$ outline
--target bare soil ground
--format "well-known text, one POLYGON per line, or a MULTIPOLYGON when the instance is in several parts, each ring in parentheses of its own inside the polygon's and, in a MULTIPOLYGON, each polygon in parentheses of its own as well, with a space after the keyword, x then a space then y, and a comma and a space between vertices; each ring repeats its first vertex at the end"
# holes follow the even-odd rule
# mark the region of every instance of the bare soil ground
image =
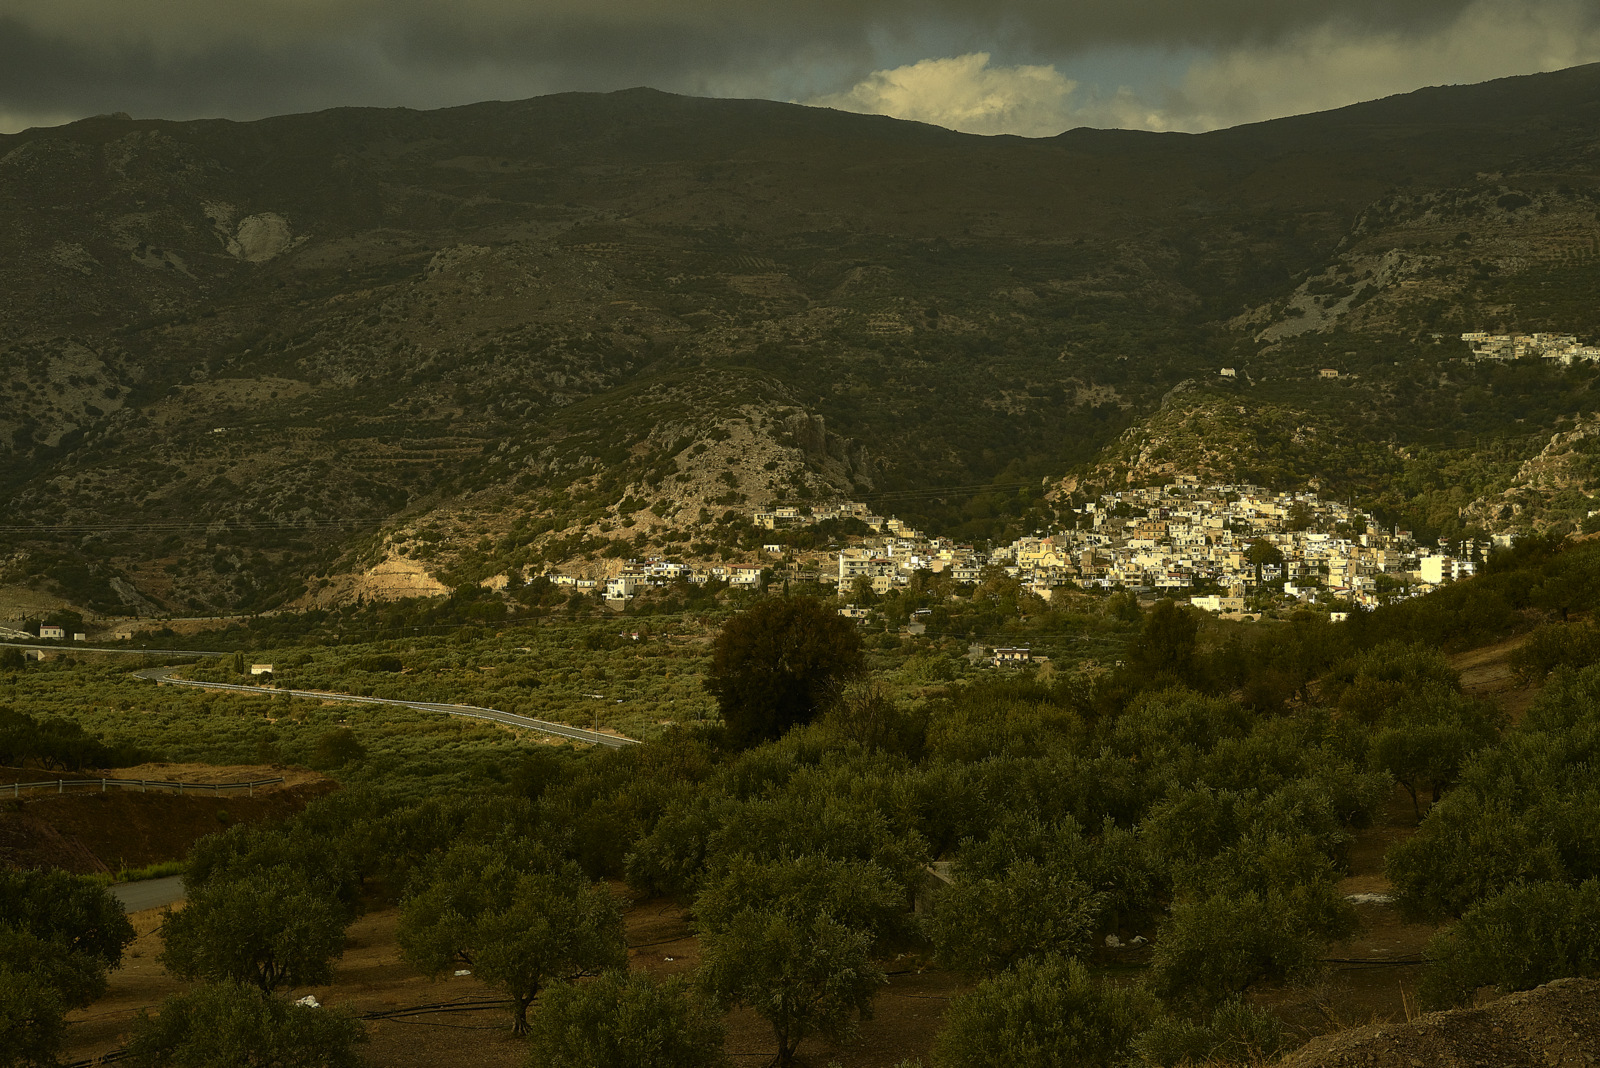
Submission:
POLYGON ((1344 1027, 1381 1021, 1404 1020, 1415 999, 1423 947, 1437 929, 1434 925, 1406 923, 1393 903, 1380 900, 1391 896, 1394 888, 1382 869, 1386 850, 1415 833, 1418 820, 1407 792, 1397 786, 1374 826, 1355 831, 1348 852, 1350 871, 1339 887, 1346 896, 1374 896, 1355 904, 1362 928, 1347 942, 1330 947, 1325 978, 1312 989, 1269 993, 1263 998, 1282 1014, 1295 1032, 1305 1039, 1344 1027))
POLYGON ((38 618, 57 611, 75 608, 70 602, 42 591, 19 585, 2 585, 0 589, 0 624, 20 624, 29 618, 38 618))
POLYGON ((1510 995, 1479 1007, 1429 1014, 1409 1022, 1367 1025, 1317 1039, 1281 1062, 1284 1068, 1508 1068, 1546 1068, 1593 1065, 1600 1059, 1600 980, 1563 979, 1534 990, 1510 995))
MULTIPOLYGON (((320 1002, 368 1012, 496 998, 495 991, 470 976, 451 976, 432 983, 401 960, 396 935, 398 909, 381 908, 361 916, 351 928, 332 985, 293 992, 315 995, 320 1002)), ((527 1052, 523 1043, 511 1036, 507 1010, 445 1011, 372 1021, 364 1057, 373 1068, 430 1068, 442 1064, 469 1064, 486 1068, 520 1068, 527 1052)), ((837 1061, 841 1068, 888 1068, 908 1056, 925 1056, 950 997, 962 988, 947 972, 917 970, 892 962, 890 984, 880 993, 874 1018, 864 1023, 858 1041, 841 1048, 820 1040, 805 1043, 800 1053, 807 1064, 819 1066, 837 1061)), ((162 910, 132 914, 138 937, 102 1000, 70 1016, 64 1059, 87 1059, 124 1045, 140 1010, 153 1010, 163 997, 186 987, 166 974, 157 961, 162 910)), ((682 909, 667 901, 647 901, 628 905, 625 915, 631 967, 661 976, 688 972, 698 963, 697 947, 682 909)), ((771 1059, 774 1050, 770 1029, 752 1012, 741 1010, 729 1015, 727 1048, 737 1064, 759 1065, 771 1059)))
MULTIPOLYGON (((283 818, 301 810, 308 802, 337 788, 333 781, 305 769, 247 765, 231 766, 148 764, 130 768, 107 769, 104 777, 202 783, 250 781, 283 775, 285 783, 256 789, 254 797, 239 793, 176 796, 169 792, 112 788, 103 793, 86 787, 61 793, 34 792, 0 802, 0 867, 50 866, 84 875, 182 858, 196 839, 234 824, 283 818)), ((65 779, 100 779, 100 775, 49 772, 36 768, 0 768, 0 784, 65 779)))
POLYGON ((1451 664, 1460 672, 1462 689, 1469 695, 1493 702, 1505 711, 1510 722, 1516 722, 1537 694, 1539 686, 1519 681, 1510 666, 1510 656, 1528 640, 1525 634, 1494 644, 1451 657, 1451 664))

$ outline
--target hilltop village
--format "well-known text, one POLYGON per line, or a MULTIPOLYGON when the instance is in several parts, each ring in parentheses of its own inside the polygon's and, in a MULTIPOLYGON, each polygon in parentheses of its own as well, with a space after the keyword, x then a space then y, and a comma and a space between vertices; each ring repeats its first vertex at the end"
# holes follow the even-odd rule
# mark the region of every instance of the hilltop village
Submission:
MULTIPOLYGON (((772 562, 702 567, 661 559, 630 561, 621 572, 603 580, 549 573, 552 582, 590 590, 614 603, 628 601, 644 589, 683 580, 757 588, 770 581, 799 580, 835 586, 843 598, 857 600, 910 585, 919 573, 947 577, 956 585, 973 585, 1001 573, 1048 599, 1058 589, 1125 590, 1183 600, 1200 609, 1225 615, 1261 609, 1268 604, 1376 605, 1470 575, 1488 545, 1467 541, 1453 553, 1417 543, 1407 530, 1381 531, 1370 515, 1313 493, 1278 493, 1253 485, 1199 485, 1188 482, 1110 493, 1071 511, 1074 525, 1047 535, 1040 533, 987 551, 921 533, 899 520, 876 515, 864 504, 849 502, 815 510, 791 508, 754 512, 753 521, 759 529, 781 532, 833 520, 857 520, 873 533, 825 552, 794 553, 778 537, 764 548, 772 562)), ((866 614, 865 609, 845 608, 846 614, 866 614)))
POLYGON ((1582 344, 1574 335, 1550 333, 1492 335, 1484 332, 1470 332, 1461 334, 1461 340, 1469 344, 1474 359, 1480 361, 1512 361, 1530 357, 1557 362, 1568 367, 1576 361, 1600 362, 1600 347, 1582 344))

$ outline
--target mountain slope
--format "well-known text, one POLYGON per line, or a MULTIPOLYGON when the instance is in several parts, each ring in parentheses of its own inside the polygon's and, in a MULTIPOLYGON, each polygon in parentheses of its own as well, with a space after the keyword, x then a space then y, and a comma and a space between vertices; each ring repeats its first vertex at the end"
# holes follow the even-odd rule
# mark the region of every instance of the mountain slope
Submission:
MULTIPOLYGON (((923 524, 974 538, 1050 520, 1039 480, 1087 463, 1179 383, 1237 364, 1253 389, 1240 403, 1304 406, 1300 382, 1331 357, 1361 363, 1359 395, 1327 424, 1395 447, 1463 448, 1475 429, 1434 365, 1461 353, 1414 339, 1489 325, 1600 329, 1585 289, 1596 238, 1593 165, 1600 68, 1432 91, 1200 136, 1076 130, 1051 139, 979 138, 912 123, 766 102, 695 100, 640 89, 428 111, 349 109, 249 123, 97 119, 0 138, 0 283, 11 298, 0 325, 0 488, 4 567, 106 611, 142 595, 174 609, 261 608, 308 595, 309 579, 380 559, 418 531, 431 531, 431 565, 452 582, 571 552, 599 555, 627 529, 626 552, 681 550, 712 535, 721 512, 781 500, 951 488, 900 510, 923 524), (1420 425, 1383 419, 1401 401, 1433 412, 1420 425)), ((1579 387, 1556 382, 1482 410, 1495 420, 1543 419, 1579 387)), ((1521 426, 1515 462, 1539 450, 1553 426, 1521 426)), ((1339 479, 1341 472, 1309 460, 1299 476, 1339 479)))

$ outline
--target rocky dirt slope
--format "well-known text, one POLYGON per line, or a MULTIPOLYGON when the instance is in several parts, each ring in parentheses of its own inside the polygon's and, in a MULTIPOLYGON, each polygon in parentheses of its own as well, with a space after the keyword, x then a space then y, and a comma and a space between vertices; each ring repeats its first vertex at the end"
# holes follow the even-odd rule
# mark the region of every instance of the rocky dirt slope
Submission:
POLYGON ((1394 1068, 1507 1068, 1594 1065, 1600 1058, 1600 979, 1562 979, 1531 991, 1513 994, 1480 1007, 1427 1014, 1404 1024, 1380 1024, 1361 1027, 1318 1038, 1280 1062, 1282 1068, 1394 1068))

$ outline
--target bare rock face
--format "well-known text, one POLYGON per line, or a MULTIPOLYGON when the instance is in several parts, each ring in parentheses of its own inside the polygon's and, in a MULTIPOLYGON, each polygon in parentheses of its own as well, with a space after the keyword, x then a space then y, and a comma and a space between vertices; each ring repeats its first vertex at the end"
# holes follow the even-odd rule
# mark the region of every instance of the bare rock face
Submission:
POLYGON ((1281 1068, 1485 1068, 1561 1068, 1600 1063, 1600 980, 1569 978, 1555 981, 1534 990, 1512 994, 1481 1007, 1426 1014, 1411 1023, 1362 1026, 1320 1038, 1280 1062, 1281 1068))
POLYGON ((271 212, 248 216, 241 221, 234 239, 230 244, 229 251, 239 258, 252 263, 267 262, 290 248, 293 242, 291 229, 288 222, 283 216, 271 212))

